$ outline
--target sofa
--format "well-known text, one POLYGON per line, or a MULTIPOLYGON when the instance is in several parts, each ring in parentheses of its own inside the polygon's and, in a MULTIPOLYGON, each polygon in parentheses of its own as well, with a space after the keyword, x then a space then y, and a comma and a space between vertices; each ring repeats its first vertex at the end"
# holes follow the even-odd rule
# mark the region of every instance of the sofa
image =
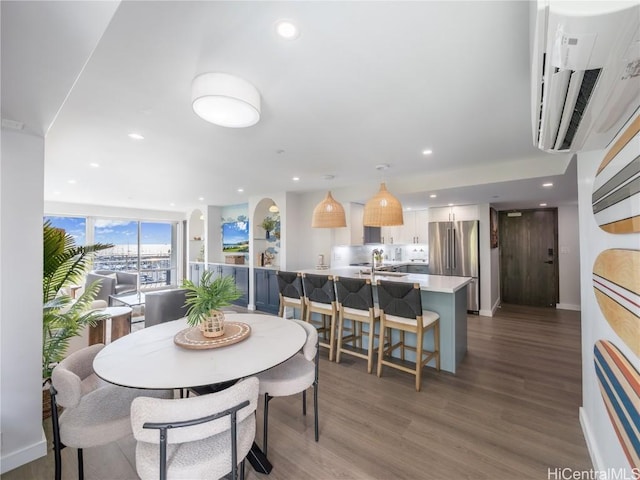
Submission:
POLYGON ((178 288, 179 289, 172 289, 149 292, 145 294, 145 327, 147 327, 178 319, 186 316, 187 310, 185 303, 187 290, 178 288))
POLYGON ((85 287, 97 281, 100 283, 100 289, 95 298, 97 300, 104 300, 110 306, 110 295, 114 295, 124 293, 137 291, 138 281, 138 274, 133 272, 114 271, 106 270, 96 270, 88 273, 86 278, 85 287))

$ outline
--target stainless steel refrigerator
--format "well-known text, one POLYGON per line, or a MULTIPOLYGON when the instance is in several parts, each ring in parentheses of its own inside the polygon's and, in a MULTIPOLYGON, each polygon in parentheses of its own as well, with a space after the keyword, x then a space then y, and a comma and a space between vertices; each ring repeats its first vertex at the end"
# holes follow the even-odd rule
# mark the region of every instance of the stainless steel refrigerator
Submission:
POLYGON ((467 310, 475 313, 479 312, 480 299, 479 276, 479 221, 454 221, 450 222, 429 222, 429 273, 435 275, 443 275, 473 277, 472 281, 467 287, 467 310))

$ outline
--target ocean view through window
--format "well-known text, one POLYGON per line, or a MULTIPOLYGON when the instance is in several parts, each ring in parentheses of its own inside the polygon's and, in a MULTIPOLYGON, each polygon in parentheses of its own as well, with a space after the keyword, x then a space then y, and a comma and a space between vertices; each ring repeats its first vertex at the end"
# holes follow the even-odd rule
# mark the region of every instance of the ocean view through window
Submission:
POLYGON ((49 220, 54 227, 61 228, 73 236, 78 245, 97 243, 112 243, 114 247, 96 254, 91 270, 107 270, 137 272, 139 279, 138 287, 142 290, 177 284, 177 222, 153 222, 123 219, 111 219, 88 217, 45 216, 44 221, 49 220))

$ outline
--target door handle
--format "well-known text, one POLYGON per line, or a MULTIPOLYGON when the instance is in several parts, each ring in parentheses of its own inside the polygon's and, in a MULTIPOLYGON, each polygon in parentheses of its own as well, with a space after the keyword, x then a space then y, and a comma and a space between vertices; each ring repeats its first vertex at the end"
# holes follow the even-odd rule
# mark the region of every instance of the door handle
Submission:
POLYGON ((552 264, 554 263, 553 260, 549 260, 544 262, 546 264, 552 264))

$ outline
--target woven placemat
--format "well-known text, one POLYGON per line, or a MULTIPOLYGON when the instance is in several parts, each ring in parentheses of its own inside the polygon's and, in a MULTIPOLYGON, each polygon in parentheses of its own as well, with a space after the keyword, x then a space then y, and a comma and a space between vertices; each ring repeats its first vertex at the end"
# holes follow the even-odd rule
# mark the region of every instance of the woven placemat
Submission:
POLYGON ((237 343, 245 339, 249 336, 251 329, 248 324, 240 322, 225 322, 224 333, 222 336, 213 338, 205 337, 198 326, 188 328, 180 331, 174 337, 174 343, 182 347, 189 349, 209 349, 218 348, 237 343))

